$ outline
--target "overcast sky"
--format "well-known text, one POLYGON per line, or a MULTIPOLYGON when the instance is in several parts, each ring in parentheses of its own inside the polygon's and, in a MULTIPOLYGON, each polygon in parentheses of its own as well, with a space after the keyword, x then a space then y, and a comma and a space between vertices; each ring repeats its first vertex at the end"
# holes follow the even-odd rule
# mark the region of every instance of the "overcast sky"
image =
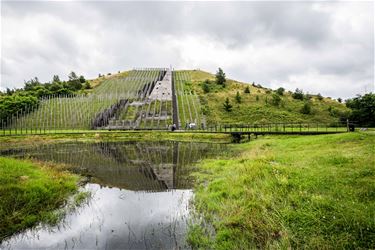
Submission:
POLYGON ((1 1, 1 88, 22 87, 24 81, 36 76, 42 81, 49 81, 57 73, 63 80, 71 70, 93 79, 100 73, 116 72, 137 67, 167 67, 171 65, 177 69, 189 69, 200 68, 214 73, 218 67, 222 67, 229 78, 247 82, 256 82, 268 87, 276 88, 281 86, 292 91, 297 87, 311 93, 321 93, 325 96, 349 98, 364 92, 374 91, 374 2, 192 2, 88 2, 84 1, 68 2, 7 2, 1 1))

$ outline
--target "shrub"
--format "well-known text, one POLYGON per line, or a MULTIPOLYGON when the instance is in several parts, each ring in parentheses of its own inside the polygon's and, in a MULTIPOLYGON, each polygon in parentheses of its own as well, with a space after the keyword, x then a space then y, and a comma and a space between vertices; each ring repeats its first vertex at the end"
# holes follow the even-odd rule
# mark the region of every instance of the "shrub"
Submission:
POLYGON ((237 92, 235 98, 235 99, 237 103, 241 103, 242 99, 238 91, 237 92))
POLYGON ((317 99, 321 101, 322 99, 323 101, 323 96, 319 93, 317 95, 317 99))
POLYGON ((250 87, 248 86, 247 85, 244 91, 244 93, 245 93, 249 94, 250 92, 250 87))
POLYGON ((90 83, 91 82, 87 81, 84 86, 85 89, 91 89, 92 88, 90 83))
POLYGON ((292 93, 292 97, 295 99, 302 100, 304 99, 304 96, 303 91, 297 88, 293 94, 292 93))
POLYGON ((303 106, 300 111, 302 114, 310 114, 311 112, 311 106, 309 102, 305 102, 303 106))
POLYGON ((203 88, 204 93, 209 93, 210 91, 210 82, 207 78, 203 83, 202 86, 202 90, 203 88))
POLYGON ((272 98, 271 103, 275 106, 279 106, 281 101, 281 97, 277 94, 275 92, 272 96, 272 98))
POLYGON ((277 89, 276 92, 277 94, 282 96, 284 93, 285 89, 281 87, 277 89))
POLYGON ((312 99, 312 95, 307 93, 307 94, 304 95, 304 99, 308 101, 312 99))

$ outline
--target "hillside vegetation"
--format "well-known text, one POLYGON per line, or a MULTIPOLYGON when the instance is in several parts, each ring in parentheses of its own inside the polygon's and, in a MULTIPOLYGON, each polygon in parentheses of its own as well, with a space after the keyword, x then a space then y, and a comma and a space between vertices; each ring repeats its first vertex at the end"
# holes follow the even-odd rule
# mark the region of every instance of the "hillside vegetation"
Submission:
MULTIPOLYGON (((71 129, 90 129, 95 118, 121 100, 125 99, 130 102, 106 122, 112 127, 123 126, 127 127, 167 129, 172 123, 172 102, 167 100, 148 100, 147 96, 140 96, 141 91, 149 93, 151 87, 148 83, 155 81, 159 77, 160 69, 146 69, 144 70, 134 70, 103 76, 87 81, 83 76, 72 78, 67 82, 60 82, 57 78, 55 82, 43 84, 34 81, 26 84, 25 89, 0 96, 0 124, 2 128, 12 129, 23 132, 28 130, 37 131, 71 129), (74 84, 78 84, 77 91, 72 94, 56 94, 44 96, 40 95, 32 95, 29 93, 39 93, 41 89, 48 92, 50 88, 61 87, 64 91, 70 87, 74 90, 74 84), (90 88, 82 89, 84 83, 90 88)), ((175 85, 179 123, 181 129, 187 129, 190 123, 196 123, 195 128, 199 129, 216 124, 227 124, 293 123, 325 123, 333 126, 349 117, 352 111, 341 103, 330 98, 324 98, 320 94, 314 95, 306 94, 299 90, 294 92, 286 91, 282 88, 275 90, 269 89, 255 83, 245 83, 223 78, 225 82, 219 84, 215 75, 199 70, 180 70, 172 72, 175 85)), ((371 112, 367 112, 365 116, 361 112, 357 112, 356 121, 368 121, 373 116, 371 112)), ((351 106, 362 107, 362 102, 353 100, 351 106)))
POLYGON ((215 75, 199 70, 180 71, 190 74, 191 78, 190 82, 185 82, 185 85, 189 85, 194 92, 199 95, 202 106, 203 113, 206 117, 208 123, 256 123, 279 122, 314 122, 335 123, 339 121, 339 118, 347 116, 350 111, 345 105, 329 98, 324 98, 319 95, 305 95, 304 100, 294 99, 291 92, 285 90, 282 95, 276 93, 276 90, 267 89, 256 84, 249 84, 227 79, 225 87, 220 86, 215 83, 215 75), (233 106, 230 112, 226 111, 223 106, 227 97, 231 105, 233 106), (303 113, 302 109, 306 103, 311 107, 310 112, 303 113), (208 93, 204 92, 204 84, 208 84, 208 93), (236 97, 238 91, 240 98, 240 103, 237 102, 236 97), (250 93, 245 93, 246 87, 249 87, 250 93), (274 101, 277 97, 273 96, 279 96, 279 101, 274 101), (208 79, 210 83, 204 83, 208 79))

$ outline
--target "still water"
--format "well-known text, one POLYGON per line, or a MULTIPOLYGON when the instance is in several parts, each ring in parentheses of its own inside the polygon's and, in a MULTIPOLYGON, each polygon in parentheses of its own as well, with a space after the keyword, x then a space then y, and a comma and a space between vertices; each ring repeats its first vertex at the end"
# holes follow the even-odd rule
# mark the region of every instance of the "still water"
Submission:
POLYGON ((68 213, 62 221, 55 226, 41 225, 11 237, 0 244, 1 249, 110 249, 171 249, 188 248, 185 242, 185 237, 190 211, 189 202, 193 194, 191 189, 192 185, 190 173, 194 170, 194 163, 208 157, 212 157, 224 151, 226 145, 220 144, 169 142, 103 142, 94 144, 84 143, 66 143, 40 146, 36 148, 13 149, 0 152, 0 154, 19 158, 30 157, 40 160, 66 164, 69 170, 88 177, 89 181, 81 190, 91 192, 91 198, 84 204, 73 211, 68 213))

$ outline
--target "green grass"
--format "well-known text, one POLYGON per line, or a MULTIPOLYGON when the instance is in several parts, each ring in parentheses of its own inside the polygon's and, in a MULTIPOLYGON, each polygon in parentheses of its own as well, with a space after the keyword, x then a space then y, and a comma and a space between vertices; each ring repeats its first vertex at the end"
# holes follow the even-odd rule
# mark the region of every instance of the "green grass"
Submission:
MULTIPOLYGON (((66 203, 68 197, 78 190, 78 185, 77 187, 78 177, 69 173, 60 171, 44 163, 38 163, 25 160, 20 160, 0 157, 0 242, 6 237, 16 232, 35 225, 39 222, 45 222, 54 223, 58 220, 58 216, 54 211, 66 203)), ((77 201, 82 200, 81 196, 77 201)))
POLYGON ((235 146, 236 156, 219 159, 206 160, 199 166, 195 175, 197 182, 194 201, 196 211, 201 214, 210 227, 199 221, 190 227, 188 241, 195 248, 232 249, 267 248, 302 248, 323 249, 372 248, 375 244, 375 133, 346 133, 340 134, 297 137, 293 136, 266 137, 248 143, 235 146))
POLYGON ((164 140, 183 141, 212 142, 230 142, 230 136, 226 134, 204 133, 185 133, 165 131, 137 131, 139 130, 131 131, 123 131, 93 130, 77 130, 75 131, 66 131, 59 133, 55 133, 53 132, 45 134, 35 135, 0 136, 0 150, 12 148, 20 148, 26 146, 37 146, 42 144, 75 141, 86 142, 109 141, 160 141, 160 137, 164 140))
POLYGON ((212 124, 217 123, 257 123, 280 122, 309 122, 332 123, 338 122, 340 115, 350 111, 345 105, 329 98, 324 98, 320 101, 317 96, 313 95, 310 102, 312 108, 311 113, 307 115, 300 112, 303 105, 304 101, 293 99, 291 93, 286 90, 281 97, 281 101, 279 106, 275 106, 271 104, 272 96, 275 92, 266 88, 255 87, 250 84, 248 84, 228 79, 225 88, 217 87, 215 83, 211 84, 211 92, 204 94, 202 87, 202 83, 207 79, 214 81, 215 79, 214 75, 207 72, 196 70, 188 71, 177 71, 176 75, 186 74, 190 75, 191 79, 189 83, 189 88, 200 97, 201 103, 206 109, 205 113, 208 123, 212 124), (225 111, 223 107, 223 103, 228 96, 230 102, 233 106, 232 112, 225 111), (236 104, 235 97, 237 92, 241 94, 242 102, 236 104), (250 86, 250 94, 244 93, 246 86, 250 86))

